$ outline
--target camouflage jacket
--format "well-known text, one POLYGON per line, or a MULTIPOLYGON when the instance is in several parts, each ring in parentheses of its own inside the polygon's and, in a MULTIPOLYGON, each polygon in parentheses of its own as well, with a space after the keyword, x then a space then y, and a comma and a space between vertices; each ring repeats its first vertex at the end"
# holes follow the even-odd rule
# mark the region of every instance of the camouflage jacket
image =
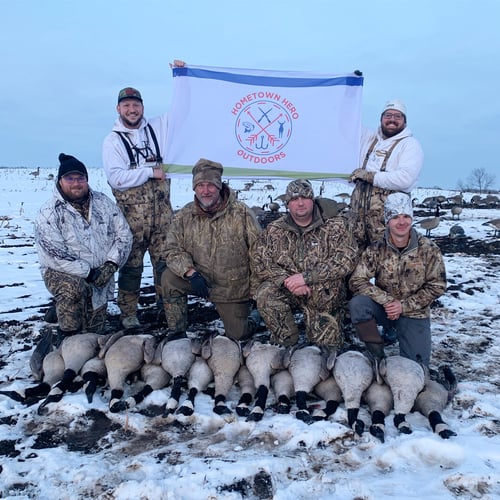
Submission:
POLYGON ((313 221, 307 228, 299 228, 289 214, 269 224, 258 240, 251 252, 251 266, 258 282, 271 281, 280 287, 287 277, 300 272, 304 277, 306 284, 311 287, 323 288, 331 282, 341 280, 351 272, 355 264, 357 249, 343 217, 337 216, 324 220, 316 204, 313 217, 313 221))
MULTIPOLYGON (((42 206, 35 222, 35 239, 42 275, 49 268, 83 278, 87 277, 91 268, 96 268, 108 261, 114 262, 119 268, 124 265, 130 253, 132 242, 132 235, 128 224, 117 205, 105 194, 91 190, 88 221, 69 202, 64 199, 56 186, 54 196, 42 206)), ((93 307, 99 307, 113 297, 115 281, 111 280, 104 288, 93 288, 93 307)))
POLYGON ((370 245, 363 253, 350 279, 349 285, 352 292, 356 295, 367 295, 379 304, 384 305, 394 300, 398 300, 402 302, 404 316, 414 318, 426 318, 430 316, 430 306, 434 299, 442 295, 446 289, 446 275, 444 261, 439 247, 412 228, 410 242, 406 249, 400 251, 389 242, 387 229, 383 239, 370 245))
POLYGON ((221 209, 211 216, 202 213, 195 202, 189 203, 175 215, 167 234, 166 251, 166 266, 176 275, 183 277, 188 270, 193 267, 205 277, 211 286, 209 299, 215 302, 240 302, 250 299, 250 280, 249 249, 257 238, 261 229, 253 212, 243 203, 236 200, 234 193, 224 184, 222 193, 227 202, 221 209))

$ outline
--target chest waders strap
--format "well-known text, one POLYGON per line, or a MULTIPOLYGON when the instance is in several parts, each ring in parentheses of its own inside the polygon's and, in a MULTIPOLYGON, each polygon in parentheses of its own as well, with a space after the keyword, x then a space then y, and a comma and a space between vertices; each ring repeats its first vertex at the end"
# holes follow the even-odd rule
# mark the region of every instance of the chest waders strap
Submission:
MULTIPOLYGON (((371 203, 371 199, 374 187, 373 184, 362 181, 360 188, 360 198, 362 210, 362 218, 366 220, 366 214, 370 207, 371 203)), ((385 171, 388 160, 394 149, 405 137, 403 137, 395 141, 387 151, 383 162, 380 168, 380 171, 385 171)), ((369 157, 374 150, 378 140, 376 137, 371 144, 366 154, 361 168, 366 169, 367 164, 369 157)), ((364 230, 364 236, 365 244, 368 240, 368 237, 366 229, 366 224, 363 224, 364 230)), ((390 191, 380 188, 374 188, 380 191, 390 191)))
MULTIPOLYGON (((134 156, 130 142, 126 133, 119 131, 115 131, 121 139, 127 152, 129 159, 129 168, 132 169, 137 168, 138 164, 137 160, 134 156)), ((155 147, 156 155, 155 160, 157 164, 162 164, 162 159, 157 139, 152 126, 148 123, 146 126, 149 131, 155 147)))

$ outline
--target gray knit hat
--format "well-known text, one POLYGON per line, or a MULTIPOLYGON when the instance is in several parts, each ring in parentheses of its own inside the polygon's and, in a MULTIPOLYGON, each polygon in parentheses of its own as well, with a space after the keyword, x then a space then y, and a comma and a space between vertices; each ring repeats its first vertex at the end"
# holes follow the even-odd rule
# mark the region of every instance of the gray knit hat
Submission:
POLYGON ((405 193, 400 192, 396 192, 389 195, 386 200, 384 206, 384 217, 386 225, 392 218, 402 214, 408 215, 413 219, 413 212, 412 203, 409 195, 405 193))

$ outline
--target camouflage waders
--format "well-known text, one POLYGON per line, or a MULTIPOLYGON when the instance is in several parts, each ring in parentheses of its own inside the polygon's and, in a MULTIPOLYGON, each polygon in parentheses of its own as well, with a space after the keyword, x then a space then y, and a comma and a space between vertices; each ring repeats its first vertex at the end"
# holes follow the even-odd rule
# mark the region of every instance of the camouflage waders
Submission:
POLYGON ((259 287, 255 296, 257 303, 257 307, 271 333, 271 341, 286 345, 294 345, 299 339, 299 332, 292 312, 296 307, 303 311, 307 339, 319 345, 324 345, 339 348, 343 342, 342 324, 343 325, 345 291, 341 285, 337 291, 322 289, 320 293, 313 291, 311 297, 295 296, 283 286, 278 287, 270 282, 264 282, 259 287))
POLYGON ((383 235, 385 230, 384 215, 384 204, 391 191, 378 188, 364 181, 358 180, 351 197, 351 202, 352 212, 348 217, 354 235, 360 251, 367 247, 371 243, 380 239, 383 235))
POLYGON ((164 258, 166 233, 170 224, 172 216, 172 210, 170 202, 170 180, 162 181, 151 179, 141 186, 129 189, 123 192, 113 189, 113 194, 129 225, 133 235, 133 243, 129 257, 125 265, 120 269, 118 279, 118 297, 117 301, 122 317, 135 317, 137 309, 143 270, 145 254, 148 250, 153 270, 153 277, 156 293, 157 304, 161 304, 162 300, 161 289, 161 274, 165 266, 164 258))
MULTIPOLYGON (((377 187, 367 182, 358 179, 352 192, 350 204, 352 210, 348 217, 351 229, 358 244, 360 252, 369 245, 382 237, 385 229, 384 212, 384 204, 387 198, 393 191, 377 187)), ((386 153, 379 171, 385 171, 387 162, 392 152, 396 146, 404 137, 395 141, 386 153)), ((369 158, 377 143, 377 139, 374 139, 367 152, 361 168, 365 169, 369 158)))
MULTIPOLYGON (((194 293, 188 280, 179 277, 167 268, 162 275, 162 283, 164 307, 168 327, 175 333, 185 333, 188 325, 188 318, 187 295, 194 293)), ((242 340, 248 338, 252 333, 249 326, 250 301, 243 302, 225 303, 220 302, 214 303, 217 311, 224 325, 225 335, 230 338, 237 340, 242 340)))

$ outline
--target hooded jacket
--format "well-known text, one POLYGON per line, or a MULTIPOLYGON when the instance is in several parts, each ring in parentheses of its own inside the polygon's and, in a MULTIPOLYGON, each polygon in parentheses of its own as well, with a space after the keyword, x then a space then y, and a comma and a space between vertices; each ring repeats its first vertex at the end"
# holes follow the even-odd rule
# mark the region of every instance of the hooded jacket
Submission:
MULTIPOLYGON (((127 129, 118 117, 111 132, 105 137, 102 150, 103 160, 103 165, 109 184, 114 190, 123 191, 135 187, 141 186, 153 177, 153 169, 157 163, 153 161, 149 161, 141 155, 135 155, 138 165, 134 168, 130 168, 130 160, 126 149, 121 138, 117 132, 121 132, 127 135, 131 144, 141 147, 148 143, 152 153, 156 154, 155 144, 147 127, 148 121, 143 118, 138 129, 127 129)), ((149 121, 154 130, 158 143, 161 155, 164 154, 167 126, 167 115, 165 114, 149 121)))
MULTIPOLYGON (((92 268, 96 268, 108 261, 114 262, 118 267, 124 266, 131 249, 132 237, 128 224, 118 206, 104 194, 90 189, 89 222, 67 201, 63 198, 56 185, 52 198, 42 206, 35 222, 35 241, 38 253, 42 277, 48 268, 80 277, 85 279, 92 268)), ((99 288, 93 287, 92 299, 94 310, 113 298, 115 282, 111 280, 106 286, 99 288)))
POLYGON ((389 190, 409 193, 416 185, 420 171, 423 165, 423 151, 418 140, 414 138, 410 129, 406 127, 398 134, 390 138, 384 138, 380 126, 375 133, 365 128, 362 136, 360 156, 360 166, 362 166, 372 143, 376 138, 377 142, 368 159, 366 166, 367 171, 376 172, 373 185, 380 188, 389 190), (380 171, 386 153, 398 139, 399 142, 392 151, 386 164, 384 171, 380 171))

